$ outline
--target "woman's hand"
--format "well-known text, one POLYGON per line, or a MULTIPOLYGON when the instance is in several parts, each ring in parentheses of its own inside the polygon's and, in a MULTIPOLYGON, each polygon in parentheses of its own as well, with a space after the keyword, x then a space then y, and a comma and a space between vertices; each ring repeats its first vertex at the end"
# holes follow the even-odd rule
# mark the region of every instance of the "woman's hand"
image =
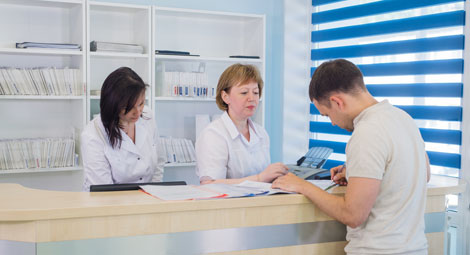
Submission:
POLYGON ((346 167, 345 165, 341 165, 330 169, 331 179, 335 183, 340 185, 343 186, 347 185, 346 174, 346 167))
POLYGON ((271 182, 277 178, 284 175, 288 173, 288 167, 283 164, 279 162, 278 163, 274 163, 269 165, 265 170, 258 174, 258 181, 265 182, 271 182))

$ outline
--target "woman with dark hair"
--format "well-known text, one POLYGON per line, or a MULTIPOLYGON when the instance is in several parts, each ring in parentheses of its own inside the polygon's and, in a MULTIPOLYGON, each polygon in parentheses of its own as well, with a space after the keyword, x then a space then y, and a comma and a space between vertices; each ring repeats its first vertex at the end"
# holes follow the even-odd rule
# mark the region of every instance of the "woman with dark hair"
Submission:
POLYGON ((163 174, 163 167, 164 161, 162 153, 158 152, 157 145, 158 136, 156 130, 156 125, 149 110, 144 109, 146 85, 140 77, 131 69, 127 67, 121 67, 111 73, 105 80, 101 89, 100 108, 100 115, 90 122, 82 133, 81 140, 81 147, 84 169, 84 189, 89 190, 90 185, 99 184, 128 183, 134 183, 156 181, 161 181, 163 174))

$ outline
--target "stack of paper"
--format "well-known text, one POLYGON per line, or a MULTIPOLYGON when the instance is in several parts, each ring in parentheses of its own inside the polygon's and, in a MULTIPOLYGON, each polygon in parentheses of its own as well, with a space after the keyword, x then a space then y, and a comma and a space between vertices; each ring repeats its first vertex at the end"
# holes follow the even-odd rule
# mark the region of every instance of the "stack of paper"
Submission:
POLYGON ((166 163, 190 163, 196 161, 196 156, 194 146, 191 140, 185 139, 180 139, 168 137, 159 137, 159 145, 163 150, 164 155, 166 155, 166 163))
POLYGON ((132 44, 116 43, 108 42, 92 41, 90 44, 90 51, 107 51, 118 52, 139 53, 144 53, 144 48, 142 45, 132 44))
POLYGON ((78 69, 72 69, 66 68, 62 69, 52 68, 35 68, 31 69, 21 68, 0 68, 0 95, 58 95, 74 96, 83 95, 84 91, 84 86, 81 80, 81 71, 78 69))
POLYGON ((16 48, 41 48, 58 49, 77 50, 81 50, 81 46, 78 44, 58 43, 48 43, 30 42, 24 42, 20 43, 16 43, 16 48))
POLYGON ((7 140, 0 140, 0 170, 15 169, 42 168, 73 167, 76 163, 75 146, 75 140, 72 138, 45 138, 41 139, 29 139, 7 140))

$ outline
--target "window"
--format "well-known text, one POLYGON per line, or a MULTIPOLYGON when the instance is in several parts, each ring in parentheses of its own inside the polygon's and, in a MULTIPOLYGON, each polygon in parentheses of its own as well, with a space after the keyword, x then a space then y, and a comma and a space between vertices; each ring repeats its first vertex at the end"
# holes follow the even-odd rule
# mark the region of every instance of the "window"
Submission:
MULTIPOLYGON (((463 72, 464 26, 464 1, 440 0, 428 1, 424 0, 408 1, 404 0, 362 1, 313 0, 312 27, 311 39, 312 43, 311 57, 312 63, 312 74, 317 66, 326 60, 344 58, 356 63, 363 73, 366 85, 374 97, 380 101, 386 99, 393 104, 409 113, 415 120, 422 134, 430 160, 432 173, 458 177, 460 166, 463 72)), ((345 149, 350 133, 337 127, 333 127, 327 117, 320 116, 315 106, 311 104, 310 138, 309 146, 325 146, 333 148, 334 152, 325 167, 325 169, 345 162, 345 149)))

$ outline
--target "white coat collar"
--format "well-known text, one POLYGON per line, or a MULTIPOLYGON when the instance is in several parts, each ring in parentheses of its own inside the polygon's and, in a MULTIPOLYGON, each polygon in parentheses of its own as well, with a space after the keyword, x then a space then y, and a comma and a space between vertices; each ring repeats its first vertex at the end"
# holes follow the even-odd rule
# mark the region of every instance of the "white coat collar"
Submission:
MULTIPOLYGON (((241 135, 229 115, 227 111, 225 111, 221 117, 222 120, 230 135, 232 139, 234 139, 238 136, 241 135)), ((256 127, 250 118, 248 118, 248 124, 255 133, 255 134, 259 134, 257 129, 256 127)))
POLYGON ((145 142, 147 138, 147 132, 143 124, 142 118, 139 118, 135 125, 135 145, 134 143, 128 135, 122 130, 120 130, 122 138, 121 149, 123 149, 134 153, 140 155, 138 148, 142 147, 145 142))

